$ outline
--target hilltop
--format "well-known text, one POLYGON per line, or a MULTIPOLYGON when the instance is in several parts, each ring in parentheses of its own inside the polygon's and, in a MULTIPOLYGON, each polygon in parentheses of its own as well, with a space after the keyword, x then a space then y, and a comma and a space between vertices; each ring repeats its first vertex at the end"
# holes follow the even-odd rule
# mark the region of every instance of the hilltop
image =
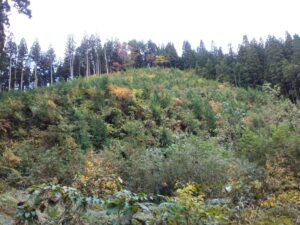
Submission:
MULTIPOLYGON (((140 214, 134 220, 136 224, 144 224, 140 221, 157 221, 153 224, 194 224, 236 224, 293 224, 298 221, 300 196, 299 186, 300 176, 300 108, 287 99, 279 97, 279 92, 267 85, 263 85, 262 90, 238 88, 229 84, 205 79, 193 71, 182 71, 175 69, 147 68, 149 69, 131 69, 126 72, 107 75, 96 75, 21 93, 5 93, 0 95, 0 153, 2 157, 0 161, 0 209, 6 208, 0 217, 12 217, 17 203, 25 198, 24 190, 34 185, 34 189, 45 188, 36 185, 51 184, 74 187, 85 196, 96 196, 103 200, 129 189, 133 193, 141 192, 165 200, 156 200, 146 213, 140 206, 131 211, 131 220, 128 219, 127 211, 115 218, 105 217, 108 225, 115 219, 120 224, 132 223, 135 212, 140 214), (171 207, 164 207, 165 202, 176 204, 171 207)), ((95 225, 98 218, 105 218, 94 208, 89 215, 81 218, 87 223, 95 225)), ((26 214, 18 215, 25 220, 36 219, 35 214, 26 214)), ((141 201, 134 194, 130 194, 130 199, 141 201)), ((53 212, 52 218, 60 217, 53 212)))

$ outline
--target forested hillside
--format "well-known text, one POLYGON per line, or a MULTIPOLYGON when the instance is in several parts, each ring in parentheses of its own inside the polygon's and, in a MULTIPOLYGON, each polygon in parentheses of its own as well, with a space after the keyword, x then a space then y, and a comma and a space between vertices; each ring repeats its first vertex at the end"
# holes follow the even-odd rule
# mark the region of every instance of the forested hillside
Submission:
POLYGON ((181 56, 178 52, 171 41, 165 45, 159 45, 150 40, 146 42, 133 39, 127 42, 121 42, 117 39, 103 42, 98 35, 85 35, 80 43, 76 43, 72 34, 67 39, 64 58, 59 60, 51 46, 46 51, 42 51, 40 43, 37 39, 32 46, 28 46, 24 38, 17 44, 13 35, 8 36, 6 42, 3 54, 1 55, 0 74, 0 91, 11 90, 26 90, 51 85, 57 82, 71 80, 75 77, 87 77, 94 74, 107 74, 133 68, 141 68, 157 66, 166 68, 197 69, 199 74, 209 79, 229 82, 238 87, 260 87, 265 83, 269 83, 274 87, 279 88, 281 94, 289 98, 294 102, 299 98, 300 92, 300 37, 296 34, 292 36, 287 32, 284 40, 275 37, 270 35, 264 42, 261 38, 258 42, 254 39, 250 41, 246 35, 235 53, 231 45, 225 50, 215 45, 213 40, 208 50, 202 40, 194 50, 188 40, 183 42, 181 56))
POLYGON ((157 68, 129 69, 125 72, 106 75, 95 75, 24 92, 5 92, 0 95, 0 182, 0 223, 11 224, 14 216, 17 224, 98 224, 285 224, 298 224, 300 219, 300 192, 299 188, 300 174, 300 108, 288 99, 280 96, 280 91, 266 84, 257 89, 244 89, 226 82, 219 82, 205 79, 207 73, 193 70, 186 71, 157 68))

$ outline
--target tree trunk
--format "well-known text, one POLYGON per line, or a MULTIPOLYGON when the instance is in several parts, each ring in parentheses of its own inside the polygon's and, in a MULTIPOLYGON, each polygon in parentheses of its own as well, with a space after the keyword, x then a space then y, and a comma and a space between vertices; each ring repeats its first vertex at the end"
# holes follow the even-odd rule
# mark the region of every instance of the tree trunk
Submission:
POLYGON ((35 64, 34 73, 34 79, 35 77, 34 83, 34 87, 37 88, 38 87, 38 83, 37 70, 37 64, 35 64))
POLYGON ((100 74, 99 67, 99 56, 97 52, 96 55, 96 74, 99 75, 100 74))
POLYGON ((80 78, 81 74, 81 64, 82 64, 81 60, 79 60, 78 67, 78 75, 80 78))
POLYGON ((88 51, 86 54, 86 77, 90 76, 89 75, 89 64, 88 55, 88 51))
POLYGON ((234 77, 235 87, 237 87, 237 81, 236 74, 234 72, 234 77))
POLYGON ((21 77, 19 90, 21 90, 22 92, 23 88, 23 75, 24 77, 23 66, 21 69, 21 77))
POLYGON ((53 67, 51 62, 50 75, 50 80, 52 86, 53 83, 53 67))
POLYGON ((15 67, 14 76, 14 90, 16 90, 17 76, 17 66, 15 67))
POLYGON ((109 73, 108 66, 107 58, 106 53, 106 48, 104 51, 105 62, 106 68, 106 73, 108 74, 109 73))
POLYGON ((9 80, 8 89, 10 92, 11 88, 11 84, 12 72, 12 59, 10 56, 9 70, 9 80))
POLYGON ((96 69, 96 65, 94 60, 92 65, 93 71, 93 75, 97 74, 96 69))
POLYGON ((70 79, 73 80, 74 76, 73 72, 74 74, 73 69, 73 63, 74 59, 73 54, 72 57, 71 55, 69 59, 70 63, 70 79))
POLYGON ((101 76, 102 71, 101 70, 101 60, 99 56, 99 62, 98 60, 99 64, 98 63, 99 67, 99 73, 101 76))

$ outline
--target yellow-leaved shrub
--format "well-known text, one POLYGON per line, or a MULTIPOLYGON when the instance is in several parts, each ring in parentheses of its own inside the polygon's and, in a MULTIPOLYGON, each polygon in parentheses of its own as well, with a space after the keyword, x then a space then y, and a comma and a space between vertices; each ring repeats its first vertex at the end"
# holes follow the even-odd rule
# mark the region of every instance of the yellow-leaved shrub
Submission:
POLYGON ((122 87, 110 85, 108 88, 110 94, 111 94, 117 98, 119 100, 128 100, 130 98, 134 97, 134 95, 132 91, 130 89, 122 87))
POLYGON ((85 194, 90 195, 102 197, 105 196, 110 195, 122 189, 121 185, 122 181, 117 175, 113 166, 109 162, 104 160, 103 158, 98 155, 94 154, 91 150, 86 157, 84 173, 78 176, 75 182, 75 186, 85 194))

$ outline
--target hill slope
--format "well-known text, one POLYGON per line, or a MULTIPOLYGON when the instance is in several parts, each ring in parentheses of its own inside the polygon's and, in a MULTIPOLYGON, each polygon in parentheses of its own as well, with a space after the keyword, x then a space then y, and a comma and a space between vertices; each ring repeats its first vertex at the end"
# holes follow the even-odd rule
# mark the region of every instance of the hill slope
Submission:
POLYGON ((121 189, 121 186, 132 191, 152 194, 175 195, 177 189, 188 184, 199 186, 206 205, 215 200, 226 200, 226 206, 222 206, 234 214, 227 213, 228 220, 245 224, 272 220, 288 225, 299 219, 296 215, 299 211, 299 198, 300 117, 299 108, 287 100, 276 98, 276 91, 267 86, 261 91, 236 88, 229 85, 203 79, 192 72, 185 72, 173 69, 156 69, 131 70, 123 74, 115 74, 108 76, 95 76, 24 93, 0 95, 0 150, 1 157, 0 174, 1 178, 0 191, 5 193, 6 189, 13 188, 21 190, 32 185, 51 182, 76 187, 87 195, 107 196, 121 189), (238 205, 240 212, 232 212, 238 205), (122 184, 118 181, 117 177, 122 177, 122 184), (238 219, 234 217, 235 213, 240 215, 238 219), (279 216, 274 219, 274 214, 279 216))

